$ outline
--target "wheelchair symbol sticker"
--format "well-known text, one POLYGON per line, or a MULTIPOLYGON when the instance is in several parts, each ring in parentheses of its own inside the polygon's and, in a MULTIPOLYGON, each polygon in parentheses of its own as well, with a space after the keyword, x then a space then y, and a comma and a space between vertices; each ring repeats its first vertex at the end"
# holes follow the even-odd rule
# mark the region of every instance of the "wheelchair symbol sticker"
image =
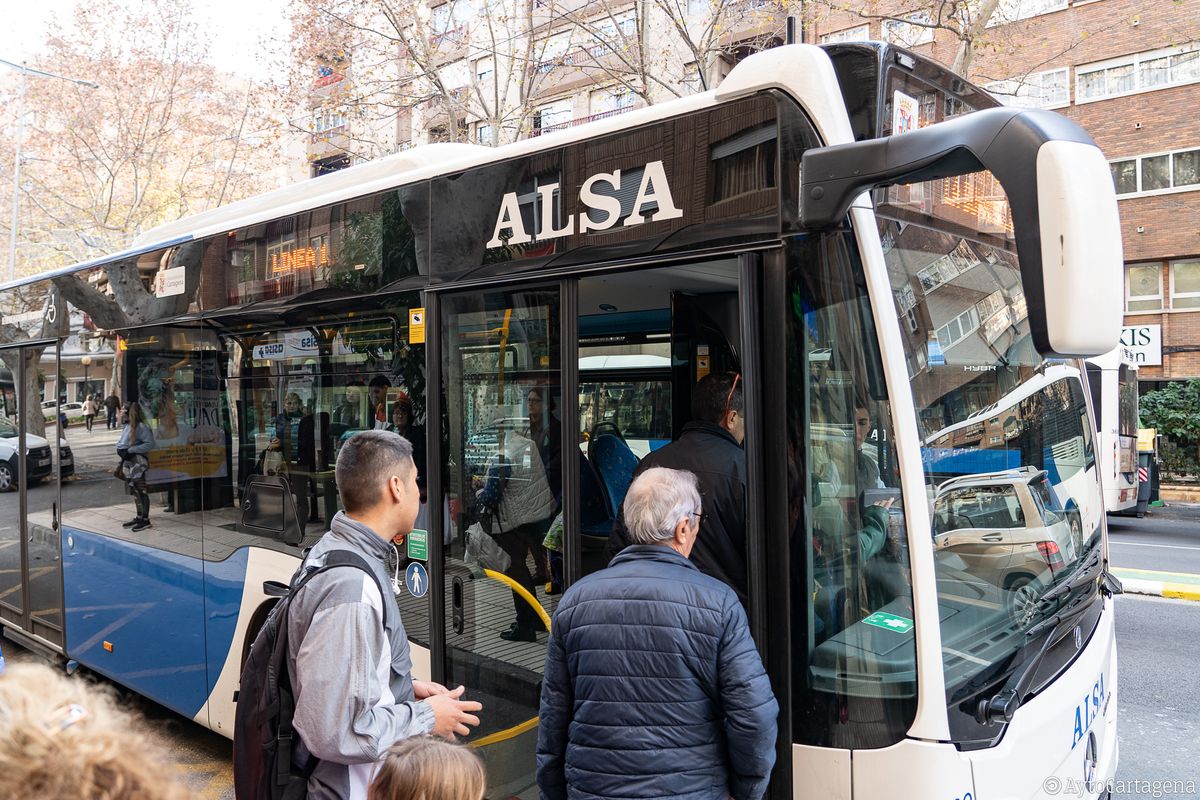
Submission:
POLYGON ((429 580, 427 572, 423 565, 414 561, 406 568, 405 575, 405 583, 411 595, 416 598, 421 598, 427 593, 428 589, 429 580))

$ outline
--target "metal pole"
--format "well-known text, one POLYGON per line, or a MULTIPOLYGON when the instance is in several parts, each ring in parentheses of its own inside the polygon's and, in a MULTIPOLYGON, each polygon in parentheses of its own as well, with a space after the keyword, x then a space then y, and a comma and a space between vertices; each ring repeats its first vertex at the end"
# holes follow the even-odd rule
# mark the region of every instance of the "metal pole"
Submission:
POLYGON ((24 122, 24 105, 28 73, 22 66, 18 106, 18 120, 15 145, 14 169, 10 231, 8 281, 15 280, 20 189, 21 153, 24 122))

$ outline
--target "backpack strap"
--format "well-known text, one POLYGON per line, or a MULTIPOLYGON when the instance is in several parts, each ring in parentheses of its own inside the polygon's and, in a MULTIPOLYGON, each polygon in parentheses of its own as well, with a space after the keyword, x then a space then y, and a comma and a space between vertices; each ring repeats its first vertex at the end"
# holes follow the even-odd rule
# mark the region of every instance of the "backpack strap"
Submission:
MULTIPOLYGON (((338 548, 328 552, 324 565, 305 570, 284 601, 288 604, 280 621, 281 633, 280 639, 284 641, 283 670, 287 674, 287 623, 286 614, 290 607, 290 602, 305 585, 319 574, 340 567, 352 567, 367 573, 375 583, 380 592, 385 627, 389 616, 387 596, 374 571, 363 558, 355 552, 338 548)), ((279 692, 280 710, 278 731, 276 735, 277 745, 276 771, 275 780, 278 785, 286 785, 294 775, 292 757, 295 735, 293 722, 295 710, 295 700, 291 685, 291 676, 287 675, 287 689, 279 692)), ((306 783, 316 769, 320 760, 310 755, 299 777, 306 783)))

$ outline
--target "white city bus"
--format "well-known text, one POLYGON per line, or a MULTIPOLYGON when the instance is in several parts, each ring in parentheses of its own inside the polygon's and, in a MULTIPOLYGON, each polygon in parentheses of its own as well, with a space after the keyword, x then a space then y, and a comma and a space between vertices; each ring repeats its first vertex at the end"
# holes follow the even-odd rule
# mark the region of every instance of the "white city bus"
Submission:
POLYGON ((1137 463, 1138 399, 1137 365, 1134 356, 1122 346, 1108 353, 1086 361, 1095 426, 1098 457, 1105 509, 1109 513, 1121 513, 1136 508, 1138 488, 1137 463))
POLYGON ((536 797, 534 756, 545 633, 530 642, 501 639, 523 601, 551 615, 559 596, 531 578, 545 565, 536 546, 505 575, 484 570, 467 548, 467 530, 483 521, 476 494, 496 468, 512 470, 505 486, 539 501, 561 498, 563 584, 606 565, 605 539, 639 453, 680 434, 695 381, 710 372, 739 372, 746 399, 746 609, 782 708, 771 798, 1037 798, 1060 786, 1094 798, 1117 767, 1114 609, 1103 514, 1077 515, 1082 530, 1068 530, 1062 511, 1100 507, 1100 484, 1072 447, 1090 434, 1080 360, 1115 347, 1121 318, 1121 247, 1114 191, 1106 159, 1079 126, 1051 111, 1007 109, 938 65, 885 44, 781 47, 745 58, 715 90, 498 148, 440 144, 411 150, 150 230, 123 252, 0 288, 4 313, 24 334, 9 343, 21 427, 42 430, 35 369, 56 370, 60 345, 83 319, 88 340, 112 339, 113 377, 154 426, 152 529, 123 529, 131 505, 101 467, 77 462, 78 480, 62 483, 60 453, 48 483, 20 478, 9 529, 0 529, 0 617, 8 634, 76 661, 228 736, 245 651, 274 601, 263 582, 285 580, 340 506, 331 465, 347 436, 412 414, 427 526, 407 544, 400 601, 419 676, 463 685, 484 704, 481 728, 467 740, 487 760, 491 797, 536 797), (862 536, 864 504, 896 496, 887 539, 862 536), (557 431, 529 441, 529 430, 542 421, 557 431))

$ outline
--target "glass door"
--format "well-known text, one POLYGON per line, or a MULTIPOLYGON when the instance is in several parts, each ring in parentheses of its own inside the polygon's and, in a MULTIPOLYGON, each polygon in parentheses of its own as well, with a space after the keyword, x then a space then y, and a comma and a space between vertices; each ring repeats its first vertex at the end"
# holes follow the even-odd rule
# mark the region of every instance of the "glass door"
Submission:
POLYGON ((50 644, 61 648, 63 638, 59 476, 63 469, 73 470, 73 462, 61 429, 70 424, 69 411, 62 402, 66 387, 59 385, 63 378, 58 342, 5 349, 0 354, 5 369, 0 374, 3 414, 0 420, 0 509, 0 605, 0 617, 50 644))
POLYGON ((537 798, 534 776, 539 697, 549 619, 558 596, 550 594, 551 563, 545 537, 561 511, 562 460, 561 292, 553 286, 446 295, 440 300, 441 370, 445 393, 444 436, 445 492, 449 517, 441 560, 445 613, 443 658, 445 683, 467 685, 468 696, 483 702, 482 724, 470 741, 488 764, 489 796, 537 798))

